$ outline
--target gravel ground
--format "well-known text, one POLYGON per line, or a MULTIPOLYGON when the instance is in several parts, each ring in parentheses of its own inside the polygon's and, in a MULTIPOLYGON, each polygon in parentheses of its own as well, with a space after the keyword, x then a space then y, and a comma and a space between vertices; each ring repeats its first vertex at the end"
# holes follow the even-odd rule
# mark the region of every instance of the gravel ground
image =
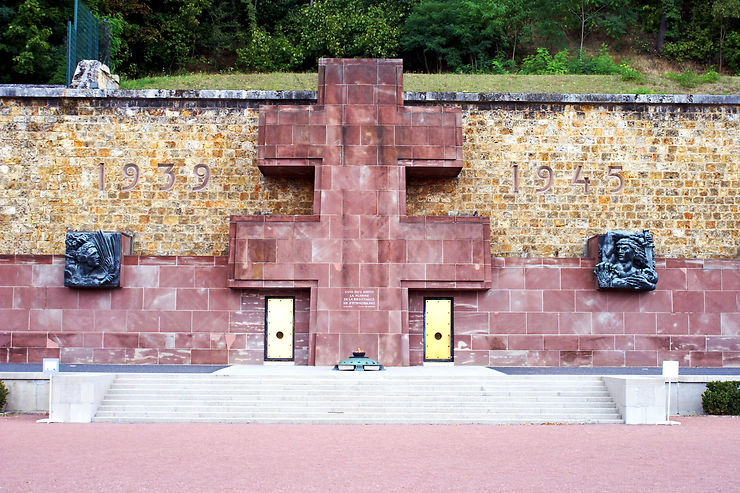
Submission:
POLYGON ((401 425, 344 426, 340 425, 96 424, 36 424, 37 416, 0 416, 0 492, 120 492, 202 492, 324 492, 561 491, 740 492, 740 417, 679 417, 680 426, 616 425, 475 426, 401 425))

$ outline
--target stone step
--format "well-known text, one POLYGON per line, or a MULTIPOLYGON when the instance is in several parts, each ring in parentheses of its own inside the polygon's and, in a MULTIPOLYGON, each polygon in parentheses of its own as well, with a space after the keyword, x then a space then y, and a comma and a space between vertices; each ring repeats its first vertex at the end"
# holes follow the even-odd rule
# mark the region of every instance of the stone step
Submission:
POLYGON ((94 417, 93 422, 140 423, 161 423, 194 422, 228 423, 299 424, 457 424, 533 424, 550 423, 573 424, 587 423, 602 424, 618 424, 623 422, 619 415, 594 415, 588 414, 559 416, 550 414, 538 415, 532 414, 528 415, 516 413, 507 415, 454 416, 446 417, 424 415, 416 416, 410 416, 406 414, 399 416, 355 416, 349 417, 336 414, 317 416, 226 416, 222 415, 210 416, 195 415, 177 416, 168 415, 160 416, 143 415, 94 417))
POLYGON ((377 377, 379 373, 341 372, 319 376, 294 371, 293 375, 262 375, 258 378, 227 375, 118 375, 98 410, 94 421, 134 422, 323 423, 437 423, 460 424, 464 423, 621 422, 617 409, 600 377, 578 378, 513 378, 498 375, 449 378, 426 376, 419 378, 377 377))

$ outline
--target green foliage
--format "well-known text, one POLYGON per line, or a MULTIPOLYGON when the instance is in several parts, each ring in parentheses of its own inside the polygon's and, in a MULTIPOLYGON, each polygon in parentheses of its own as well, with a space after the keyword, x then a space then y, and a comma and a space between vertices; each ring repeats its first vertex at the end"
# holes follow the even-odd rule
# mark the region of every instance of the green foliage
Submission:
MULTIPOLYGON (((507 40, 505 21, 508 7, 502 2, 479 0, 422 0, 413 9, 406 19, 403 28, 402 48, 410 61, 414 61, 426 71, 456 70, 466 65, 473 71, 478 71, 487 60, 499 58, 507 50, 511 40, 507 40)), ((515 3, 509 2, 509 7, 515 3)))
POLYGON ((3 409, 7 401, 7 396, 9 393, 8 389, 6 387, 2 381, 0 381, 0 411, 3 409))
POLYGON ((298 47, 303 57, 303 67, 315 67, 318 59, 322 57, 392 57, 398 54, 400 31, 400 15, 391 2, 387 4, 366 5, 362 0, 315 0, 312 5, 305 5, 290 17, 289 21, 293 26, 298 47))
POLYGON ((261 28, 257 28, 253 31, 251 39, 247 47, 237 50, 237 59, 236 66, 238 70, 249 72, 266 72, 287 71, 299 66, 303 59, 300 47, 294 45, 281 33, 271 35, 261 28))
POLYGON ((725 40, 724 51, 724 56, 727 68, 732 72, 736 74, 740 74, 740 31, 735 31, 728 34, 725 40))
POLYGON ((538 48, 536 54, 526 57, 522 62, 520 73, 524 74, 543 75, 549 75, 564 74, 568 73, 569 58, 566 50, 561 50, 553 56, 550 55, 548 50, 544 48, 538 48))
POLYGON ((683 87, 690 89, 706 83, 714 83, 719 79, 719 75, 715 70, 710 70, 701 75, 691 70, 687 70, 680 74, 669 72, 665 74, 665 77, 676 82, 683 87))
POLYGON ((715 381, 706 383, 706 390, 702 395, 702 406, 705 413, 712 415, 740 415, 740 381, 715 381))

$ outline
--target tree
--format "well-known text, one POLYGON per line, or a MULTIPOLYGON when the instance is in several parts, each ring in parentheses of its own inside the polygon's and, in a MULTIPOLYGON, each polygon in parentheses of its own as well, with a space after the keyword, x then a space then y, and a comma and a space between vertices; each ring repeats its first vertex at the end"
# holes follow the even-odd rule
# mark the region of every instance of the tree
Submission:
POLYGON ((719 51, 719 71, 722 72, 723 62, 723 50, 725 42, 727 27, 728 22, 732 19, 740 19, 740 0, 715 0, 712 6, 712 16, 719 22, 720 28, 719 51))

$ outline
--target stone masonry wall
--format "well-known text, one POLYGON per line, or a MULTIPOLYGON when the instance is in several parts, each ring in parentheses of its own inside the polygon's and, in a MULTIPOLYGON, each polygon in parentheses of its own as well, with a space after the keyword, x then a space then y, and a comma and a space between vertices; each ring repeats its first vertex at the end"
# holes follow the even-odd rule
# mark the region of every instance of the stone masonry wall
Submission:
MULTIPOLYGON (((454 364, 506 366, 659 366, 664 359, 677 359, 682 366, 740 367, 740 260, 726 259, 706 260, 656 259, 659 287, 650 293, 596 291, 592 259, 493 258, 491 290, 476 292, 409 291, 409 364, 421 365, 423 345, 423 296, 454 296, 454 364)), ((235 290, 226 288, 226 257, 124 257, 124 288, 108 290, 63 288, 63 256, 0 256, 0 363, 40 363, 44 357, 59 357, 63 363, 172 364, 261 364, 264 359, 264 304, 266 295, 296 296, 295 328, 296 364, 305 365, 309 360, 309 295, 307 290, 235 290)), ((361 346, 373 357, 383 358, 375 336, 361 346)))
MULTIPOLYGON (((735 257, 740 243, 740 97, 523 95, 406 94, 406 104, 454 104, 463 106, 464 169, 458 178, 412 181, 408 184, 407 207, 409 215, 474 214, 491 217, 491 253, 500 257, 579 257, 586 238, 609 229, 652 230, 657 255, 688 258, 735 257)), ((0 89, 0 228, 0 254, 63 254, 64 230, 117 230, 134 234, 134 252, 143 255, 223 255, 227 247, 229 214, 310 214, 313 200, 311 179, 266 178, 255 168, 258 104, 311 103, 316 93, 273 93, 250 91, 113 91, 42 89, 0 89), (203 184, 208 169, 211 180, 203 184)))

